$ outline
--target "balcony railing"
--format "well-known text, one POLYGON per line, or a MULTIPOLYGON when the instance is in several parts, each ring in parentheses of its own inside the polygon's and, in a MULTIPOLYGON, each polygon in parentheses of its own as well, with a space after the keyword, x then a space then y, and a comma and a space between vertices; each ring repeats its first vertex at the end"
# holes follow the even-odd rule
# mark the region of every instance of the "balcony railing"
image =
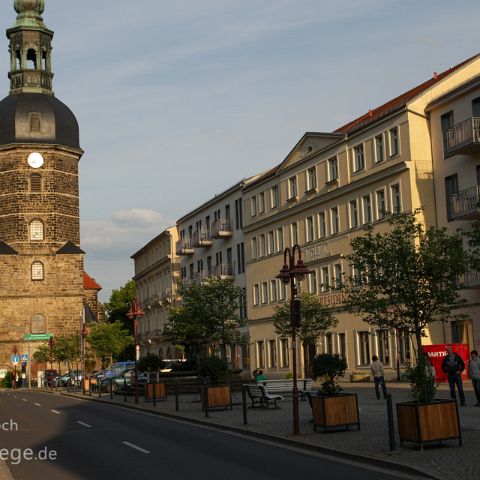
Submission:
POLYGON ((197 248, 200 247, 206 247, 211 246, 213 242, 209 235, 207 231, 201 230, 197 230, 193 233, 192 242, 192 246, 197 248))
POLYGON ((458 154, 469 154, 480 150, 480 117, 472 117, 452 127, 447 130, 447 139, 446 152, 447 156, 450 156, 458 154))
POLYGON ((197 283, 201 283, 205 281, 205 280, 209 278, 209 275, 207 271, 205 270, 199 272, 195 272, 193 278, 193 282, 197 283))
POLYGON ((234 269, 232 264, 219 264, 214 267, 213 275, 217 277, 222 279, 226 279, 233 278, 234 276, 234 269))
POLYGON ((465 190, 460 191, 455 194, 451 195, 447 208, 447 213, 449 220, 462 219, 471 219, 476 217, 480 211, 478 205, 480 198, 480 187, 478 185, 465 190))
POLYGON ((211 231, 211 238, 225 238, 230 237, 234 234, 231 225, 231 219, 218 219, 212 224, 211 231))
POLYGON ((190 255, 194 254, 194 249, 190 242, 183 239, 182 239, 176 242, 176 255, 190 255))
POLYGON ((461 284, 466 287, 479 287, 480 285, 480 271, 476 270, 467 270, 459 279, 461 284))

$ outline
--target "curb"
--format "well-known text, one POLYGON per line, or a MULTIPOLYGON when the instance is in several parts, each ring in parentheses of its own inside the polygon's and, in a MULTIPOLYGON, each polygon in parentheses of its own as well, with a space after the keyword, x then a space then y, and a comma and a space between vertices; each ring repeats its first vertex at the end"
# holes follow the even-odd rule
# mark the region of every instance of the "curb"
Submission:
POLYGON ((380 467, 387 470, 394 470, 401 473, 419 476, 429 479, 440 480, 444 479, 433 474, 425 472, 418 468, 366 455, 359 454, 346 451, 331 449, 327 447, 314 445, 271 434, 252 431, 238 427, 218 424, 204 420, 187 417, 171 413, 152 410, 147 410, 141 407, 129 404, 120 404, 116 402, 108 400, 103 400, 92 397, 85 397, 70 393, 60 393, 61 395, 82 400, 95 402, 155 415, 170 419, 182 421, 223 431, 228 431, 242 435, 249 436, 292 447, 322 454, 373 466, 380 467))

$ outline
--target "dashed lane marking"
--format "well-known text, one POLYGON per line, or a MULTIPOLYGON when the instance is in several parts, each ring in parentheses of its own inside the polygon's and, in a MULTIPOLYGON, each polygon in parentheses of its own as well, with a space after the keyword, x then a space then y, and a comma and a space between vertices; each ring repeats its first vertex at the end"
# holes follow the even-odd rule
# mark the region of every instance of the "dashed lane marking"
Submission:
POLYGON ((77 421, 77 423, 87 428, 92 428, 92 426, 86 423, 81 421, 77 421))
POLYGON ((141 452, 146 454, 150 454, 151 452, 140 447, 129 442, 125 441, 122 442, 122 443, 127 446, 141 452))
POLYGON ((34 405, 37 405, 35 406, 41 407, 41 404, 38 403, 34 403, 34 405))
POLYGON ((62 413, 56 410, 52 409, 51 411, 56 414, 60 414, 62 413))

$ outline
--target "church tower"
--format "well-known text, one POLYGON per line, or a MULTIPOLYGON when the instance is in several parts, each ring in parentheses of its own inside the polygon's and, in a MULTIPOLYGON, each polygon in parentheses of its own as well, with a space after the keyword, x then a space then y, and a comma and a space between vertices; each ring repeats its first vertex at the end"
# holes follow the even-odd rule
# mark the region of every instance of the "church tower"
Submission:
POLYGON ((11 365, 10 358, 13 347, 17 346, 21 353, 32 352, 51 335, 58 336, 79 333, 80 320, 84 302, 84 285, 83 252, 80 248, 78 167, 83 152, 80 147, 78 123, 70 109, 55 97, 52 88, 52 33, 43 23, 44 0, 15 0, 16 22, 7 32, 10 56, 10 94, 0 102, 0 368, 11 365))

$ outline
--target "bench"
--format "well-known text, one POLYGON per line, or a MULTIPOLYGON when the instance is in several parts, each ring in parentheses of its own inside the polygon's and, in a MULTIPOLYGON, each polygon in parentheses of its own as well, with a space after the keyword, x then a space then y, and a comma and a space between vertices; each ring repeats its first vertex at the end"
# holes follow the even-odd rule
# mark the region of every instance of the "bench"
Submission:
MULTIPOLYGON (((279 380, 262 380, 257 384, 265 386, 269 394, 276 394, 280 393, 287 394, 292 394, 293 388, 293 379, 281 379, 279 380)), ((312 379, 297 379, 297 387, 300 394, 302 400, 305 400, 305 394, 312 391, 312 379)))
POLYGON ((272 395, 267 392, 265 386, 258 384, 248 384, 243 386, 246 388, 248 395, 252 403, 250 408, 255 408, 256 404, 260 407, 268 407, 273 401, 274 408, 279 408, 277 405, 277 400, 283 400, 283 397, 280 395, 272 395))

